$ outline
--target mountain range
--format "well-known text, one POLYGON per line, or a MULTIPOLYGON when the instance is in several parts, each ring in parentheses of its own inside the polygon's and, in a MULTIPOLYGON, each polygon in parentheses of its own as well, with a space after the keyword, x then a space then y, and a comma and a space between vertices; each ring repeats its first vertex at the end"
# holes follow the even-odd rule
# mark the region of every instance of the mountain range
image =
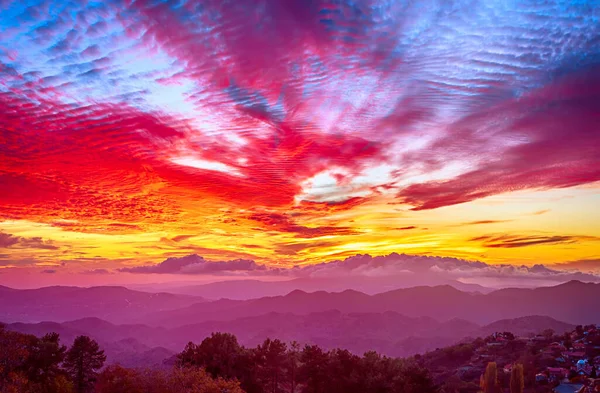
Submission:
POLYGON ((199 342, 215 331, 234 333, 244 345, 255 346, 268 337, 303 343, 313 343, 325 348, 342 347, 357 353, 373 350, 392 356, 405 356, 449 345, 468 337, 483 337, 498 331, 510 331, 518 335, 531 335, 548 328, 560 332, 572 329, 575 324, 590 324, 600 322, 600 309, 596 306, 600 295, 600 285, 573 281, 557 286, 532 289, 504 289, 486 293, 461 291, 449 285, 406 288, 371 295, 353 290, 335 292, 295 290, 285 295, 245 300, 222 299, 210 301, 202 297, 167 293, 150 293, 119 287, 50 287, 28 290, 0 287, 0 321, 7 323, 7 329, 39 335, 54 331, 67 343, 83 333, 94 338, 104 347, 111 361, 129 365, 157 364, 179 351, 190 341, 199 342))
POLYGON ((443 321, 459 318, 479 324, 487 324, 498 320, 540 315, 575 324, 597 323, 600 319, 600 310, 597 306, 597 301, 600 297, 600 284, 572 281, 556 286, 531 289, 516 288, 502 289, 487 293, 461 291, 449 285, 411 287, 370 295, 353 290, 346 290, 342 292, 309 292, 295 290, 285 295, 245 300, 220 299, 212 301, 196 296, 165 293, 151 293, 133 290, 122 287, 51 287, 23 290, 0 287, 0 320, 7 322, 29 322, 52 321, 59 322, 90 317, 96 317, 114 323, 136 323, 153 326, 174 327, 211 321, 225 321, 273 313, 288 313, 299 315, 335 310, 345 313, 375 313, 394 312, 409 317, 428 317, 443 321))
POLYGON ((289 280, 268 281, 253 279, 241 279, 220 281, 204 284, 178 283, 144 284, 134 285, 130 288, 154 292, 159 291, 196 296, 214 300, 224 298, 235 300, 247 300, 256 298, 278 296, 285 295, 295 290, 300 290, 307 292, 325 291, 330 292, 340 292, 349 289, 372 295, 387 291, 418 286, 430 286, 449 285, 459 290, 467 292, 473 292, 490 293, 492 289, 476 284, 464 283, 456 280, 438 279, 428 276, 419 277, 415 276, 401 277, 396 275, 388 277, 384 276, 372 277, 337 277, 334 281, 326 277, 302 277, 289 280))
POLYGON ((180 350, 190 341, 199 342, 215 331, 234 333, 243 345, 254 346, 268 337, 315 344, 325 348, 346 348, 359 354, 371 349, 392 356, 405 356, 449 345, 469 337, 483 337, 498 331, 510 331, 518 335, 531 335, 548 328, 560 332, 572 329, 577 324, 587 324, 600 322, 600 309, 596 306, 600 295, 600 284, 587 284, 575 280, 561 285, 531 289, 503 289, 487 293, 461 291, 449 285, 405 288, 371 295, 353 290, 335 292, 294 290, 285 295, 243 300, 222 299, 211 301, 202 297, 180 294, 143 292, 120 287, 52 287, 24 290, 0 287, 0 321, 7 323, 7 329, 39 335, 55 331, 68 343, 81 334, 89 335, 101 343, 112 361, 134 366, 158 364, 180 350))
POLYGON ((88 317, 96 317, 115 322, 124 322, 130 319, 132 315, 140 315, 146 313, 163 311, 181 308, 204 301, 201 297, 164 293, 151 293, 131 290, 127 288, 118 286, 102 286, 86 288, 70 286, 54 286, 35 289, 15 289, 0 285, 0 320, 4 322, 27 322, 52 321, 59 322, 88 317))
POLYGON ((477 292, 463 292, 449 285, 430 287, 417 287, 402 289, 371 295, 351 290, 332 293, 320 291, 309 293, 297 289, 284 296, 266 297, 248 300, 237 300, 223 299, 215 301, 198 303, 178 309, 154 312, 139 317, 136 322, 159 326, 173 327, 213 320, 224 321, 270 313, 291 313, 300 315, 331 310, 337 310, 344 313, 379 313, 391 311, 410 317, 430 317, 442 321, 457 318, 480 324, 486 324, 502 319, 508 319, 536 315, 541 315, 576 324, 597 323, 600 319, 600 310, 597 306, 597 300, 600 296, 600 284, 572 281, 556 286, 531 289, 503 289, 484 294, 477 292))

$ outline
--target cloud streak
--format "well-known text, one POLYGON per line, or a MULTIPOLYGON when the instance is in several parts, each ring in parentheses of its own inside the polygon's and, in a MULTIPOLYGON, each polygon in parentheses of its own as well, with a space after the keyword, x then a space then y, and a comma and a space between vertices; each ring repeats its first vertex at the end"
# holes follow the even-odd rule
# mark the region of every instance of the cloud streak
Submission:
POLYGON ((553 268, 563 270, 576 270, 584 272, 600 273, 600 259, 584 259, 582 260, 570 261, 561 263, 557 263, 552 266, 553 268))
POLYGON ((485 235, 472 238, 469 241, 477 242, 481 242, 484 247, 495 248, 515 248, 539 245, 566 244, 576 243, 580 241, 599 241, 600 238, 589 236, 550 236, 534 235, 530 236, 510 235, 502 234, 504 235, 485 235))

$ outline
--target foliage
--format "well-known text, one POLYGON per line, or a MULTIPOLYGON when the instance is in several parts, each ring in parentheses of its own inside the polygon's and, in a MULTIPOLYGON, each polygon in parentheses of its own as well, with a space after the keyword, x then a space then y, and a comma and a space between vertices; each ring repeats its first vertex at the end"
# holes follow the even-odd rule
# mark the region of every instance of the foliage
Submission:
POLYGON ((214 333, 202 342, 199 346, 189 342, 183 352, 178 355, 177 365, 182 366, 201 366, 214 377, 234 378, 239 377, 239 366, 244 354, 242 349, 234 335, 227 333, 214 333))
POLYGON ((484 374, 481 379, 481 387, 484 393, 497 393, 499 390, 498 381, 497 364, 494 362, 490 362, 487 366, 484 374))
POLYGON ((254 352, 254 363, 256 370, 257 381, 262 385, 265 392, 272 393, 276 393, 283 392, 283 386, 282 382, 284 375, 284 367, 286 359, 287 345, 279 340, 266 339, 263 344, 258 346, 254 352))
POLYGON ((125 368, 118 365, 110 365, 103 370, 98 376, 97 382, 95 388, 97 393, 145 393, 143 389, 143 382, 142 375, 134 370, 125 368))
MULTIPOLYGON (((166 369, 130 369, 115 365, 103 366, 106 357, 95 341, 85 336, 77 337, 70 349, 61 344, 58 334, 53 333, 40 337, 5 330, 0 323, 0 392, 7 393, 267 393, 452 393, 548 392, 553 386, 536 383, 536 374, 556 365, 555 356, 549 349, 556 347, 547 340, 514 338, 507 332, 462 343, 405 359, 390 358, 371 351, 359 356, 343 349, 326 350, 316 345, 287 344, 277 339, 267 339, 255 348, 247 348, 239 344, 235 336, 227 333, 214 333, 198 344, 189 343, 177 357, 174 368, 166 369), (512 369, 505 373, 497 365, 512 365, 512 369), (503 345, 498 345, 499 336, 503 345)), ((545 332, 546 336, 565 345, 571 340, 581 342, 577 330, 572 334, 557 336, 551 331, 545 332)), ((585 336, 586 350, 594 347, 600 333, 586 326, 585 336)), ((568 377, 576 381, 582 378, 572 369, 568 377)))
POLYGON ((298 344, 294 343, 289 346, 279 340, 268 339, 255 348, 249 349, 240 346, 234 336, 227 334, 215 333, 198 345, 191 343, 178 356, 177 366, 184 368, 203 368, 215 378, 234 378, 240 381, 241 388, 248 393, 391 393, 399 392, 408 393, 432 393, 438 390, 426 370, 414 361, 389 358, 370 351, 362 357, 353 354, 346 350, 338 349, 327 351, 315 345, 306 345, 301 351, 298 344))
POLYGON ((159 370, 148 370, 140 371, 126 368, 116 365, 106 367, 99 375, 95 389, 95 393, 224 393, 244 393, 237 381, 228 381, 221 378, 213 379, 205 370, 198 368, 175 368, 169 371, 159 370))
POLYGON ((39 339, 33 340, 29 351, 29 355, 24 365, 25 372, 28 379, 32 385, 37 385, 37 388, 31 390, 38 390, 45 393, 53 393, 67 388, 57 386, 57 378, 60 376, 64 378, 60 365, 63 361, 65 357, 66 347, 60 344, 60 339, 58 333, 49 333, 39 339))
POLYGON ((71 347, 66 354, 64 362, 64 368, 71 377, 74 383, 76 393, 85 393, 91 391, 96 380, 97 372, 104 364, 106 357, 103 350, 100 350, 98 343, 87 336, 78 336, 71 347))
MULTIPOLYGON (((40 338, 34 336, 8 331, 0 327, 0 392, 6 393, 226 393, 435 393, 439 390, 425 367, 415 359, 394 359, 372 352, 359 356, 343 349, 325 350, 315 345, 288 344, 276 339, 267 339, 255 348, 246 348, 240 345, 235 336, 225 333, 215 333, 198 344, 189 343, 177 357, 176 365, 170 369, 130 369, 117 365, 104 366, 106 356, 96 341, 86 336, 78 336, 69 349, 60 343, 59 335, 52 333, 40 338)), ((473 352, 473 346, 455 348, 444 353, 451 359, 464 359, 473 352)))
POLYGON ((514 364, 511 371, 510 388, 510 393, 523 393, 524 387, 524 381, 523 364, 514 364))
POLYGON ((73 390, 70 382, 60 366, 65 356, 66 347, 60 344, 59 334, 51 333, 40 338, 6 330, 0 325, 0 375, 0 392, 55 393, 69 393, 73 390))

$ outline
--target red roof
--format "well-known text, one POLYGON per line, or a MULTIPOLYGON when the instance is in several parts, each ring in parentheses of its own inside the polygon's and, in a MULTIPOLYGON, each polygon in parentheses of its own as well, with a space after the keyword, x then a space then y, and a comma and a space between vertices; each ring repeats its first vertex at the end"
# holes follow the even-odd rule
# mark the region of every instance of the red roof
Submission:
POLYGON ((563 368, 553 367, 549 367, 547 368, 548 372, 549 372, 553 374, 566 374, 567 370, 563 368))

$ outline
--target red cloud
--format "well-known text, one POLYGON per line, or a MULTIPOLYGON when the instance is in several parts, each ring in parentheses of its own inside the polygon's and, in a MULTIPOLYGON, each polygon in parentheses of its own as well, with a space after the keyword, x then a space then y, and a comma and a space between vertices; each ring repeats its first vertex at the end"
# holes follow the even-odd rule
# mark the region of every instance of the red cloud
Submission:
POLYGON ((246 143, 243 147, 214 142, 204 144, 198 157, 206 160, 220 162, 234 168, 244 176, 238 177, 215 171, 210 172, 171 166, 161 168, 158 173, 176 185, 186 188, 197 188, 201 191, 245 207, 261 206, 276 207, 290 207, 294 202, 294 196, 301 192, 301 182, 332 166, 344 167, 351 172, 358 172, 370 162, 376 162, 384 159, 381 145, 362 138, 348 135, 319 134, 318 130, 302 127, 298 125, 282 123, 273 126, 268 137, 246 134, 246 143), (240 157, 247 159, 243 165, 237 163, 240 157))
POLYGON ((54 221, 58 218, 74 219, 94 217, 127 222, 153 215, 166 217, 172 209, 160 195, 142 195, 145 185, 158 180, 150 168, 159 162, 157 158, 159 152, 175 140, 182 138, 183 133, 154 116, 140 112, 125 105, 107 105, 81 106, 61 105, 38 99, 38 103, 5 92, 0 97, 0 179, 5 191, 0 194, 0 208, 5 216, 16 218, 37 218, 41 221, 54 221))
MULTIPOLYGON (((175 220, 179 210, 177 199, 212 197, 246 207, 253 206, 290 207, 294 202, 294 198, 301 190, 301 182, 332 166, 343 167, 350 173, 359 172, 367 163, 384 159, 381 146, 361 137, 346 135, 325 134, 305 125, 283 122, 270 126, 271 136, 247 134, 245 146, 233 146, 225 141, 195 136, 192 142, 186 122, 161 114, 145 113, 123 104, 100 104, 85 106, 59 104, 34 95, 29 99, 13 93, 1 93, 0 101, 0 180, 7 191, 0 195, 0 206, 5 216, 18 219, 27 217, 65 227, 96 231, 138 231, 137 223, 162 223, 175 220), (177 152, 176 146, 187 146, 200 159, 219 162, 237 170, 241 176, 172 164, 169 158, 177 152), (87 221, 82 224, 59 222, 59 218, 87 221), (92 222, 97 219, 113 221, 108 224, 98 225, 92 222), (245 158, 244 165, 239 164, 239 157, 245 158), (156 186, 160 185, 161 192, 152 191, 156 186)), ((325 232, 342 231, 334 228, 306 228, 298 226, 293 230, 301 236, 313 237, 325 232)), ((360 203, 358 198, 328 205, 333 210, 360 203)))
POLYGON ((314 201, 301 201, 297 210, 302 211, 311 211, 323 213, 326 212, 332 212, 350 210, 357 206, 365 203, 369 201, 369 198, 363 197, 353 197, 345 200, 339 201, 318 202, 314 201))
POLYGON ((277 213, 262 213, 258 212, 250 215, 248 219, 259 222, 262 224, 265 229, 282 232, 293 233, 299 238, 312 238, 330 235, 343 235, 356 234, 357 232, 351 228, 347 227, 322 226, 320 227, 308 227, 296 224, 289 216, 277 213))

